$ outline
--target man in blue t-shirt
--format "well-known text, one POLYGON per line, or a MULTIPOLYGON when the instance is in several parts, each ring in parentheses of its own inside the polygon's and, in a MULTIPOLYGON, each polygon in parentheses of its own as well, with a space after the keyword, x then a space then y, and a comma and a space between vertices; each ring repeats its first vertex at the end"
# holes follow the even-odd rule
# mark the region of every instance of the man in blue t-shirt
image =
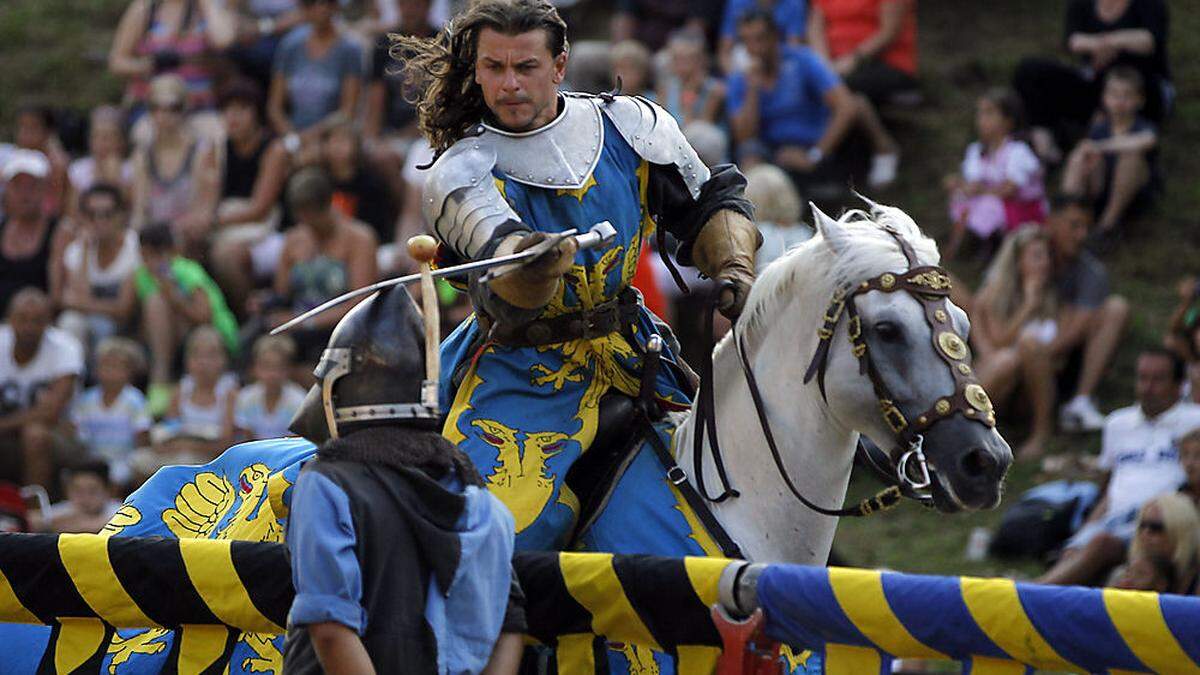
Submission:
POLYGON ((747 71, 733 74, 728 81, 727 106, 734 138, 739 144, 739 157, 773 162, 793 174, 809 174, 827 157, 836 152, 852 128, 858 125, 867 135, 874 150, 868 184, 876 188, 890 184, 895 178, 898 161, 897 144, 883 126, 869 101, 851 92, 821 58, 806 47, 782 44, 780 31, 771 12, 752 9, 741 17, 737 31, 753 61, 747 71))

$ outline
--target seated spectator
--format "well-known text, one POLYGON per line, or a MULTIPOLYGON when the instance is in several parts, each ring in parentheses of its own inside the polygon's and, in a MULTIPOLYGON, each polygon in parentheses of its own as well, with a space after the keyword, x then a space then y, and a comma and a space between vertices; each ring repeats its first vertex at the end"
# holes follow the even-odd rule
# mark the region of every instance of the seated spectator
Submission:
POLYGON ((150 349, 151 359, 149 378, 148 400, 152 415, 161 414, 169 398, 175 354, 189 333, 199 326, 212 326, 221 337, 228 352, 236 354, 238 350, 238 325, 220 290, 200 264, 178 254, 169 225, 159 223, 145 228, 139 237, 143 264, 131 280, 141 309, 143 338, 150 349))
POLYGON ((42 206, 45 212, 54 216, 61 216, 67 203, 68 193, 68 167, 71 159, 64 149, 57 135, 55 115, 49 107, 42 105, 32 105, 26 104, 17 109, 14 138, 16 148, 39 152, 47 159, 49 168, 46 178, 46 186, 43 198, 44 202, 42 206))
POLYGON ((791 248, 813 237, 813 229, 802 221, 802 205, 799 195, 787 174, 777 167, 765 164, 756 166, 746 172, 747 185, 745 195, 754 206, 757 226, 762 234, 762 244, 756 255, 756 270, 760 271, 791 248))
POLYGON ((72 450, 62 431, 62 424, 84 367, 81 347, 70 335, 51 326, 51 308, 49 299, 42 290, 26 287, 13 297, 7 311, 7 323, 0 326, 0 465, 0 473, 6 479, 28 485, 39 485, 54 493, 54 464, 72 450))
POLYGON ((1063 178, 1063 191, 1086 195, 1099 205, 1098 232, 1103 235, 1113 232, 1129 211, 1145 205, 1151 200, 1157 182, 1157 132, 1153 124, 1138 114, 1144 100, 1142 79, 1136 70, 1128 67, 1114 67, 1106 74, 1102 100, 1102 114, 1083 141, 1071 152, 1063 178))
POLYGON ((1169 320, 1167 336, 1164 341, 1166 346, 1174 351, 1184 360, 1190 362, 1200 361, 1200 279, 1189 274, 1180 280, 1177 287, 1179 301, 1169 320))
MULTIPOLYGON (((408 146, 419 136, 416 106, 410 101, 417 100, 416 87, 406 83, 397 62, 391 54, 391 39, 384 34, 375 43, 371 57, 371 66, 367 83, 364 116, 364 135, 371 143, 382 141, 394 152, 401 162, 407 154, 408 146)), ((399 26, 395 32, 401 35, 426 38, 434 36, 438 29, 429 19, 429 0, 403 0, 399 26)))
POLYGON ((364 47, 374 44, 378 38, 394 31, 400 24, 403 15, 398 0, 338 0, 343 13, 341 20, 349 36, 364 47))
POLYGON ((754 61, 746 72, 734 74, 729 80, 727 106, 734 138, 740 144, 739 157, 771 162, 798 176, 810 173, 826 159, 838 151, 851 129, 861 127, 867 134, 874 150, 868 184, 875 189, 894 182, 898 162, 897 145, 880 122, 868 100, 850 92, 816 54, 806 47, 786 46, 781 43, 778 29, 769 13, 753 11, 743 16, 738 33, 754 61))
POLYGON ((1054 283, 1050 239, 1044 231, 1034 226, 1025 226, 1007 237, 986 273, 984 284, 976 296, 972 318, 971 338, 974 344, 976 371, 984 387, 1001 411, 1017 387, 1023 385, 1032 413, 1031 434, 1015 455, 1017 459, 1032 459, 1042 455, 1054 429, 1055 365, 1050 345, 1057 339, 1061 309, 1054 283))
POLYGON ((1172 353, 1160 347, 1142 351, 1137 361, 1135 388, 1137 404, 1113 412, 1105 422, 1098 466, 1108 472, 1102 484, 1104 495, 1082 527, 1068 541, 1058 562, 1038 580, 1043 583, 1062 584, 1095 583, 1110 569, 1124 559, 1126 547, 1134 535, 1140 507, 1154 497, 1175 491, 1185 480, 1179 453, 1179 439, 1200 426, 1200 406, 1179 401, 1179 390, 1183 375, 1183 363, 1172 353))
POLYGON ((1196 591, 1197 571, 1200 567, 1200 513, 1194 503, 1184 495, 1169 493, 1158 496, 1144 504, 1139 512, 1135 534, 1128 550, 1128 560, 1133 561, 1160 558, 1170 561, 1174 579, 1165 592, 1190 595, 1196 591))
POLYGON ((654 52, 663 47, 669 35, 682 27, 702 33, 707 31, 706 17, 717 14, 716 3, 711 0, 619 0, 615 5, 610 24, 610 39, 614 44, 627 40, 636 40, 654 52))
POLYGON ((3 195, 5 204, 0 221, 0 313, 6 312, 10 300, 19 289, 31 286, 43 290, 49 289, 49 268, 55 252, 60 250, 66 239, 65 231, 57 227, 58 219, 45 208, 45 195, 50 166, 43 153, 32 150, 17 150, 0 171, 6 187, 3 195))
POLYGON ((729 74, 744 69, 749 58, 743 45, 738 44, 738 24, 743 15, 753 10, 767 8, 781 32, 786 44, 796 46, 804 44, 806 40, 807 22, 807 0, 727 0, 724 6, 719 31, 717 51, 717 62, 722 72, 729 74))
POLYGON ((128 211, 121 190, 112 184, 99 183, 92 186, 79 197, 77 236, 62 250, 61 258, 51 264, 50 295, 56 306, 63 310, 57 324, 76 338, 89 354, 98 342, 122 331, 133 316, 135 302, 132 285, 127 282, 141 265, 140 249, 137 233, 128 227, 128 211))
MULTIPOLYGON (((100 183, 116 186, 121 190, 123 197, 130 194, 133 180, 133 165, 127 154, 123 115, 119 109, 113 106, 100 106, 93 110, 89 118, 88 141, 88 155, 72 161, 69 166, 68 173, 71 193, 76 199, 94 185, 100 183)), ((72 206, 79 205, 77 200, 72 206)))
POLYGON ((186 102, 184 81, 173 75, 153 79, 149 100, 153 140, 134 152, 134 174, 131 222, 133 229, 140 231, 150 223, 163 222, 170 224, 181 249, 194 258, 202 255, 211 219, 203 210, 203 174, 200 159, 208 150, 208 143, 201 139, 185 122, 186 102))
POLYGON ((174 464, 198 464, 210 461, 224 451, 234 439, 234 406, 238 393, 237 378, 227 370, 228 359, 223 336, 210 326, 198 326, 187 336, 184 361, 186 373, 173 393, 164 421, 154 429, 151 435, 153 446, 151 451, 137 453, 134 462, 135 472, 143 479, 162 466, 174 464))
POLYGON ((252 79, 264 92, 270 85, 272 64, 276 50, 285 35, 305 21, 299 0, 237 0, 229 5, 236 15, 237 33, 236 43, 226 53, 242 74, 252 79))
POLYGON ((98 533, 116 513, 122 503, 113 497, 108 465, 101 461, 87 461, 63 470, 66 500, 52 505, 49 511, 47 521, 38 528, 53 533, 98 533))
POLYGON ((651 99, 655 98, 652 55, 644 45, 634 40, 624 40, 613 45, 611 55, 614 86, 619 81, 622 93, 633 96, 643 96, 651 99))
MULTIPOLYGON (((185 84, 184 111, 192 111, 198 118, 197 125, 207 137, 216 138, 212 134, 219 123, 212 112, 216 103, 213 81, 212 56, 234 43, 237 29, 235 19, 221 0, 133 0, 126 9, 117 28, 108 59, 109 70, 115 75, 126 80, 125 104, 131 111, 131 121, 137 122, 155 103, 152 79, 164 75, 178 76, 185 84)), ((133 135, 140 143, 150 139, 143 124, 133 135)))
POLYGON ((1185 434, 1179 441, 1179 452, 1180 464, 1185 478, 1179 490, 1181 494, 1188 496, 1199 509, 1200 507, 1200 428, 1185 434))
POLYGON ((809 13, 807 37, 810 47, 828 61, 850 89, 863 94, 875 105, 881 105, 897 94, 917 90, 916 0, 813 0, 809 13))
POLYGON ((1130 315, 1129 302, 1124 298, 1109 292, 1108 274, 1103 264, 1083 248, 1093 218, 1087 201, 1073 195, 1064 195, 1056 199, 1047 222, 1052 249, 1055 287, 1063 310, 1055 338, 1047 347, 1053 356, 1064 361, 1062 378, 1076 377, 1073 397, 1059 410, 1059 426, 1066 431, 1096 431, 1104 425, 1104 417, 1098 410, 1092 397, 1118 348, 1130 315))
POLYGON ((142 371, 145 364, 142 349, 138 344, 126 338, 114 337, 102 341, 96 351, 95 386, 89 388, 76 398, 71 408, 70 417, 77 439, 93 458, 105 462, 111 480, 123 489, 132 487, 130 462, 135 450, 149 446, 151 422, 144 394, 132 384, 142 371))
POLYGON ((677 119, 681 127, 697 121, 716 123, 721 122, 725 100, 725 87, 723 82, 710 74, 709 60, 703 35, 691 32, 680 32, 673 35, 667 46, 669 65, 665 76, 661 78, 656 97, 658 102, 677 119))
POLYGON ((1045 58, 1028 58, 1019 63, 1014 76, 1013 86, 1022 98, 1030 123, 1034 128, 1035 151, 1047 161, 1057 163, 1061 158, 1060 148, 1069 148, 1083 135, 1100 103, 1103 83, 1108 70, 1117 66, 1131 66, 1142 75, 1147 94, 1143 114, 1153 123, 1162 123, 1174 100, 1174 89, 1171 83, 1167 55, 1168 13, 1165 0, 1071 0, 1066 9, 1064 45, 1077 64, 1069 65, 1045 58))
POLYGON ((295 343, 285 335, 261 337, 254 343, 252 369, 254 383, 241 389, 236 400, 234 413, 235 425, 239 433, 250 439, 273 438, 292 435, 288 428, 295 413, 299 408, 305 396, 305 390, 288 379, 295 355, 295 343))
POLYGON ((968 232, 978 238, 995 244, 1006 234, 1027 223, 1042 223, 1045 218, 1045 198, 1044 175, 1040 161, 1025 142, 1013 136, 1021 126, 1020 100, 1009 90, 995 89, 980 97, 976 103, 975 127, 978 139, 968 146, 959 174, 948 178, 945 185, 950 193, 950 212, 953 220, 951 237, 943 252, 944 259, 953 259, 968 232))
POLYGON ((1169 593, 1175 586, 1177 577, 1174 565, 1170 558, 1158 555, 1143 554, 1136 557, 1130 554, 1129 561, 1114 572, 1112 587, 1124 590, 1150 591, 1160 593, 1169 593))
POLYGON ((221 107, 227 135, 225 142, 206 155, 202 164, 209 175, 204 213, 213 214, 209 265, 235 312, 244 312, 246 300, 258 281, 271 278, 278 260, 283 238, 278 229, 282 214, 279 203, 290 166, 290 157, 280 141, 274 140, 264 120, 262 92, 251 82, 241 79, 222 92, 221 107))
MULTIPOLYGON (((377 244, 373 231, 366 225, 342 215, 333 205, 334 187, 328 175, 320 168, 310 167, 297 172, 289 181, 287 191, 288 205, 298 222, 287 233, 274 284, 274 293, 288 309, 274 311, 268 318, 269 325, 276 325, 327 300, 351 289, 367 285, 377 280, 376 262, 377 244)), ((347 302, 312 318, 306 325, 290 332, 297 343, 299 362, 292 378, 305 383, 311 379, 311 367, 317 362, 335 325, 355 304, 347 302)))
POLYGON ((363 70, 363 55, 358 45, 343 35, 334 20, 338 11, 337 0, 302 0, 307 23, 295 29, 284 38, 276 53, 268 102, 268 118, 276 134, 284 138, 285 147, 295 155, 303 146, 317 143, 328 126, 336 121, 353 119, 360 94, 363 70))
POLYGON ((396 195, 392 190, 393 183, 401 182, 397 174, 394 181, 369 160, 364 150, 361 134, 354 123, 344 122, 331 127, 325 135, 322 144, 322 163, 334 186, 333 205, 343 216, 367 224, 374 230, 377 242, 385 244, 396 241, 396 229, 398 214, 396 195))

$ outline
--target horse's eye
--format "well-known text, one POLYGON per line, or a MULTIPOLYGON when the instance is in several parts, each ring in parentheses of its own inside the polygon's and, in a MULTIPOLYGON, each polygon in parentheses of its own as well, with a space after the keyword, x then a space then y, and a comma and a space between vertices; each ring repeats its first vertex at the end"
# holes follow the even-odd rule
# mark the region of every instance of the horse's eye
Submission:
POLYGON ((874 329, 877 336, 880 340, 886 343, 897 343, 903 340, 903 336, 902 331, 898 325, 889 321, 881 321, 875 325, 874 329))

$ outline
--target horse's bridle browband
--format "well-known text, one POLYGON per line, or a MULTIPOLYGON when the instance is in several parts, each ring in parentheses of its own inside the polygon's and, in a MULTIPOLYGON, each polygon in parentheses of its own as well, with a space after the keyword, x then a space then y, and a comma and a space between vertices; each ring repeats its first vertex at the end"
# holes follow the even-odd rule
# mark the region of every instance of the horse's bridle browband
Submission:
POLYGON ((992 404, 968 362, 970 354, 965 340, 954 328, 948 302, 951 286, 950 276, 939 266, 919 265, 915 254, 909 244, 892 228, 883 228, 896 240, 911 268, 902 274, 884 273, 853 286, 839 288, 833 297, 818 331, 818 347, 803 379, 806 384, 816 377, 821 393, 825 396, 824 376, 833 337, 843 314, 847 317, 849 340, 862 372, 871 380, 884 420, 899 441, 889 455, 892 467, 881 467, 868 453, 869 463, 873 469, 892 478, 906 495, 928 502, 930 495, 920 491, 930 487, 932 481, 922 448, 924 432, 937 423, 957 413, 989 427, 995 427, 995 416, 992 404), (928 409, 910 421, 896 404, 896 399, 878 372, 870 355, 855 302, 856 297, 871 291, 890 293, 905 291, 921 304, 931 331, 934 349, 948 365, 955 387, 950 396, 940 398, 928 409))

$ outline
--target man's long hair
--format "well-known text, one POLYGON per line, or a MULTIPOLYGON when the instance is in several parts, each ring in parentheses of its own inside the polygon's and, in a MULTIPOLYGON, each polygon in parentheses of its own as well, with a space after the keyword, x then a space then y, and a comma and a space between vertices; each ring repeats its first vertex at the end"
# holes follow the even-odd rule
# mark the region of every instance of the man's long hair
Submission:
POLYGON ((469 133, 472 127, 484 119, 487 109, 480 86, 474 80, 479 33, 486 27, 506 35, 516 35, 540 29, 545 31, 550 52, 556 58, 568 49, 565 24, 554 7, 545 0, 482 0, 454 18, 433 38, 391 35, 391 55, 401 62, 406 82, 415 91, 423 92, 416 102, 419 127, 438 155, 469 133))

